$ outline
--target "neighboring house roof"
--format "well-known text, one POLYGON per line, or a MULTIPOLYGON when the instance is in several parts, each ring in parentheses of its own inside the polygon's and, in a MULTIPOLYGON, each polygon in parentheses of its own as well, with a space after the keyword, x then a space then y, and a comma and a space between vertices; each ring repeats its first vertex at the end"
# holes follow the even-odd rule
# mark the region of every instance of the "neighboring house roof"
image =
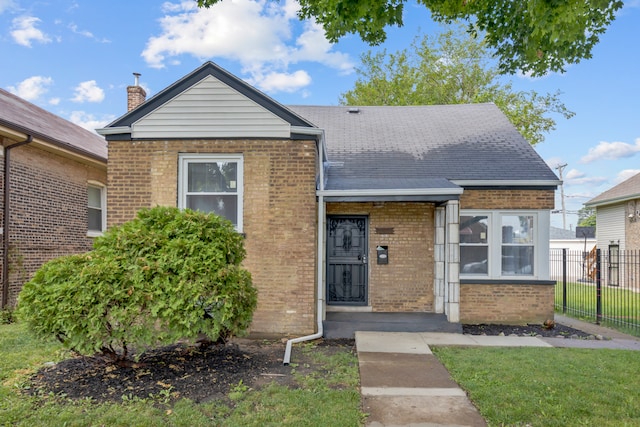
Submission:
POLYGON ((106 163, 107 157, 107 143, 103 138, 85 129, 47 111, 5 90, 0 89, 0 127, 23 134, 30 135, 36 140, 46 144, 51 144, 56 147, 98 160, 102 163, 106 163))
POLYGON ((576 239, 576 234, 574 230, 568 230, 556 227, 551 226, 549 236, 551 240, 561 240, 576 239))
POLYGON ((328 155, 331 166, 328 173, 328 189, 367 188, 371 186, 410 187, 429 185, 435 180, 446 180, 461 186, 529 186, 556 187, 559 183, 558 178, 503 114, 493 103, 479 104, 418 106, 362 106, 358 107, 340 106, 289 106, 291 110, 325 130, 328 155))
POLYGON ((585 206, 595 207, 607 205, 624 202, 626 201, 640 198, 640 173, 639 173, 621 183, 602 193, 585 203, 585 206))

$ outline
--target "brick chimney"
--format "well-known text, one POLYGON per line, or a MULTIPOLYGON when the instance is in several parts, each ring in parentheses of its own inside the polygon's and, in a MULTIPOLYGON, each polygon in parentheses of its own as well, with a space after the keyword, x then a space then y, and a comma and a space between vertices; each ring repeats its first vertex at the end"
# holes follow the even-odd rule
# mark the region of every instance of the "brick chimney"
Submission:
POLYGON ((135 82, 133 86, 127 86, 127 112, 131 111, 136 108, 141 104, 145 102, 146 98, 146 93, 144 89, 139 85, 139 81, 140 73, 132 73, 135 77, 135 82))

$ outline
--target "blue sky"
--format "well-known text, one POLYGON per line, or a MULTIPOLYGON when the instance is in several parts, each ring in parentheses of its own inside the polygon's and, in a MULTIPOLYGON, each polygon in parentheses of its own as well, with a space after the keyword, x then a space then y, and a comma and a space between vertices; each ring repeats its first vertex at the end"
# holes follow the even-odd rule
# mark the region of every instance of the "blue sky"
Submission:
MULTIPOLYGON (((152 1, 145 0, 97 2, 93 0, 56 0, 44 1, 0 0, 0 49, 4 59, 0 77, 0 86, 62 117, 89 129, 99 128, 123 114, 126 108, 126 86, 133 84, 133 72, 142 73, 141 84, 151 96, 207 61, 212 60, 284 104, 337 105, 341 93, 351 89, 356 78, 354 71, 363 52, 384 48, 391 53, 408 46, 417 34, 439 32, 442 28, 431 21, 425 8, 410 2, 405 8, 405 27, 389 29, 387 43, 374 49, 360 41, 357 36, 347 36, 334 46, 327 42, 321 29, 312 22, 299 22, 296 16, 296 3, 289 0, 271 1, 225 0, 209 10, 197 10, 195 0, 152 1)), ((593 58, 568 67, 565 73, 534 79, 521 75, 504 77, 518 90, 552 93, 560 89, 562 102, 577 115, 568 120, 557 115, 557 126, 536 149, 552 168, 567 163, 563 172, 567 228, 576 226, 577 216, 571 213, 580 209, 585 201, 640 171, 640 0, 628 1, 593 52, 593 58)), ((562 227, 562 214, 552 214, 552 225, 562 227)), ((558 190, 556 208, 562 207, 558 190)))

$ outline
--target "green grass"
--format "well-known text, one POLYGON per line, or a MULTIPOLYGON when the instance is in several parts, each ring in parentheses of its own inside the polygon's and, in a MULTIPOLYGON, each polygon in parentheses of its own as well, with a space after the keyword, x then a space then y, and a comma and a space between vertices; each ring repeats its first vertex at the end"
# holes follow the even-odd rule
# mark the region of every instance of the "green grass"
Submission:
POLYGON ((490 426, 524 426, 529 425, 537 427, 552 426, 640 426, 640 400, 637 395, 640 388, 640 353, 632 351, 549 348, 473 348, 439 347, 432 350, 445 365, 453 377, 468 394, 490 426))
POLYGON ((0 426, 159 426, 182 426, 189 427, 202 425, 231 426, 321 426, 329 425, 358 426, 363 424, 364 416, 360 410, 359 380, 356 356, 347 350, 332 352, 308 343, 296 348, 320 366, 310 374, 294 374, 300 387, 290 389, 280 385, 271 384, 260 390, 253 390, 241 383, 231 390, 229 397, 233 403, 214 401, 202 404, 185 399, 172 402, 162 396, 143 399, 127 399, 120 403, 100 404, 89 401, 71 401, 61 396, 42 395, 33 397, 23 392, 29 385, 28 378, 47 361, 57 361, 69 356, 56 342, 43 343, 32 338, 21 324, 0 325, 0 426))
MULTIPOLYGON (((602 300, 602 324, 640 337, 640 293, 617 287, 602 286, 601 292, 602 300)), ((567 314, 584 319, 595 321, 596 315, 596 288, 594 284, 589 284, 571 282, 567 284, 567 314)), ((555 288, 555 304, 557 309, 562 310, 563 285, 559 281, 555 288)))

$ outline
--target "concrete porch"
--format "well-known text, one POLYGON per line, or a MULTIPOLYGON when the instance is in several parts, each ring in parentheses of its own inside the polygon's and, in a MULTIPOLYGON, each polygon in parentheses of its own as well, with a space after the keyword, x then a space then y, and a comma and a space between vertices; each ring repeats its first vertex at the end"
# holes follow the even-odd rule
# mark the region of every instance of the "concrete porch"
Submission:
POLYGON ((398 332, 438 332, 463 333, 461 324, 448 322, 445 314, 429 313, 399 313, 377 312, 326 312, 326 318, 323 322, 324 338, 330 339, 345 338, 355 338, 355 331, 398 332))

